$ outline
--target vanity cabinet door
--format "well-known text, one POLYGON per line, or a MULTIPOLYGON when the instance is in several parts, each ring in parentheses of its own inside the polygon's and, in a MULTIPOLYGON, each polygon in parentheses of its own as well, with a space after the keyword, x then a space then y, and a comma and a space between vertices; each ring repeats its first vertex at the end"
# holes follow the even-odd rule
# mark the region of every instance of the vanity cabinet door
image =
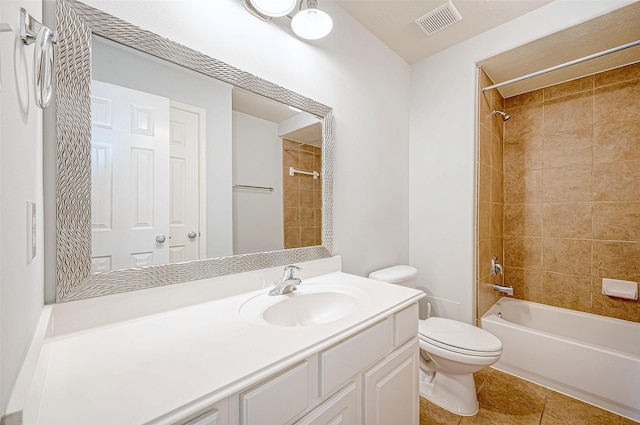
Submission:
POLYGON ((414 340, 392 353, 364 374, 364 404, 363 408, 364 416, 363 424, 370 425, 387 425, 391 424, 418 425, 419 417, 419 389, 418 384, 419 350, 418 341, 414 340))
POLYGON ((360 388, 356 382, 352 382, 341 390, 302 419, 294 424, 297 425, 355 425, 360 423, 361 411, 360 403, 361 397, 360 388))

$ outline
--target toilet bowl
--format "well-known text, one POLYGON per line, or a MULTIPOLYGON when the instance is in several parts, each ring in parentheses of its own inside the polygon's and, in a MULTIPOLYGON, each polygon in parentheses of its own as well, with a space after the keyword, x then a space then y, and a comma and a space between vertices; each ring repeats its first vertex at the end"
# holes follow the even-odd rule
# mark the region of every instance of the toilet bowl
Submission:
MULTIPOLYGON (((483 329, 461 322, 445 318, 431 317, 419 322, 419 344, 421 353, 420 376, 420 395, 435 404, 458 415, 471 416, 478 412, 478 404, 473 373, 492 365, 498 361, 502 352, 502 342, 496 337, 483 329)), ((395 266, 370 273, 369 278, 381 281, 415 288, 416 269, 410 266, 395 266)))

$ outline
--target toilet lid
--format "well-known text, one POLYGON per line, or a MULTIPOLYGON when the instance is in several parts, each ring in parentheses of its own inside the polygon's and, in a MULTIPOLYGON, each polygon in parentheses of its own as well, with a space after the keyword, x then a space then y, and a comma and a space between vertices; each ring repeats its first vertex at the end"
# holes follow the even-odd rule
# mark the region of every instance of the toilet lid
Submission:
POLYGON ((466 352, 491 353, 500 352, 502 349, 502 342, 495 336, 483 329, 461 322, 444 318, 432 317, 428 319, 420 321, 419 328, 420 338, 426 341, 430 341, 436 343, 436 345, 449 347, 454 351, 464 350, 466 352))

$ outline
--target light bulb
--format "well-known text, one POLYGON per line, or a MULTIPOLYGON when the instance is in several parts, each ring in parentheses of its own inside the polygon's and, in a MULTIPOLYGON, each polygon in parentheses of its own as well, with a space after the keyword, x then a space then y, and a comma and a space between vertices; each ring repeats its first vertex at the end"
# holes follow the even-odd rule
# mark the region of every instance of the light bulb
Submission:
POLYGON ((250 0, 251 5, 261 14, 266 16, 273 17, 281 17, 286 15, 290 13, 295 7, 297 3, 297 0, 250 0))
POLYGON ((333 22, 330 16, 325 12, 316 8, 308 8, 297 13, 292 20, 291 25, 295 34, 304 39, 313 40, 323 38, 331 32, 333 26, 333 22))

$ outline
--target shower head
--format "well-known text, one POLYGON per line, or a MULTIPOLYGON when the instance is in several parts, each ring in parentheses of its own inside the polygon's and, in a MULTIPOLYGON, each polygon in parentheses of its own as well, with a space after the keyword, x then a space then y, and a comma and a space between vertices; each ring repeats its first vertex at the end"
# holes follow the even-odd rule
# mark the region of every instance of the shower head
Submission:
POLYGON ((497 110, 493 110, 492 114, 494 115, 497 114, 501 115, 503 119, 503 121, 506 121, 510 119, 511 117, 511 115, 510 115, 505 112, 497 110))

